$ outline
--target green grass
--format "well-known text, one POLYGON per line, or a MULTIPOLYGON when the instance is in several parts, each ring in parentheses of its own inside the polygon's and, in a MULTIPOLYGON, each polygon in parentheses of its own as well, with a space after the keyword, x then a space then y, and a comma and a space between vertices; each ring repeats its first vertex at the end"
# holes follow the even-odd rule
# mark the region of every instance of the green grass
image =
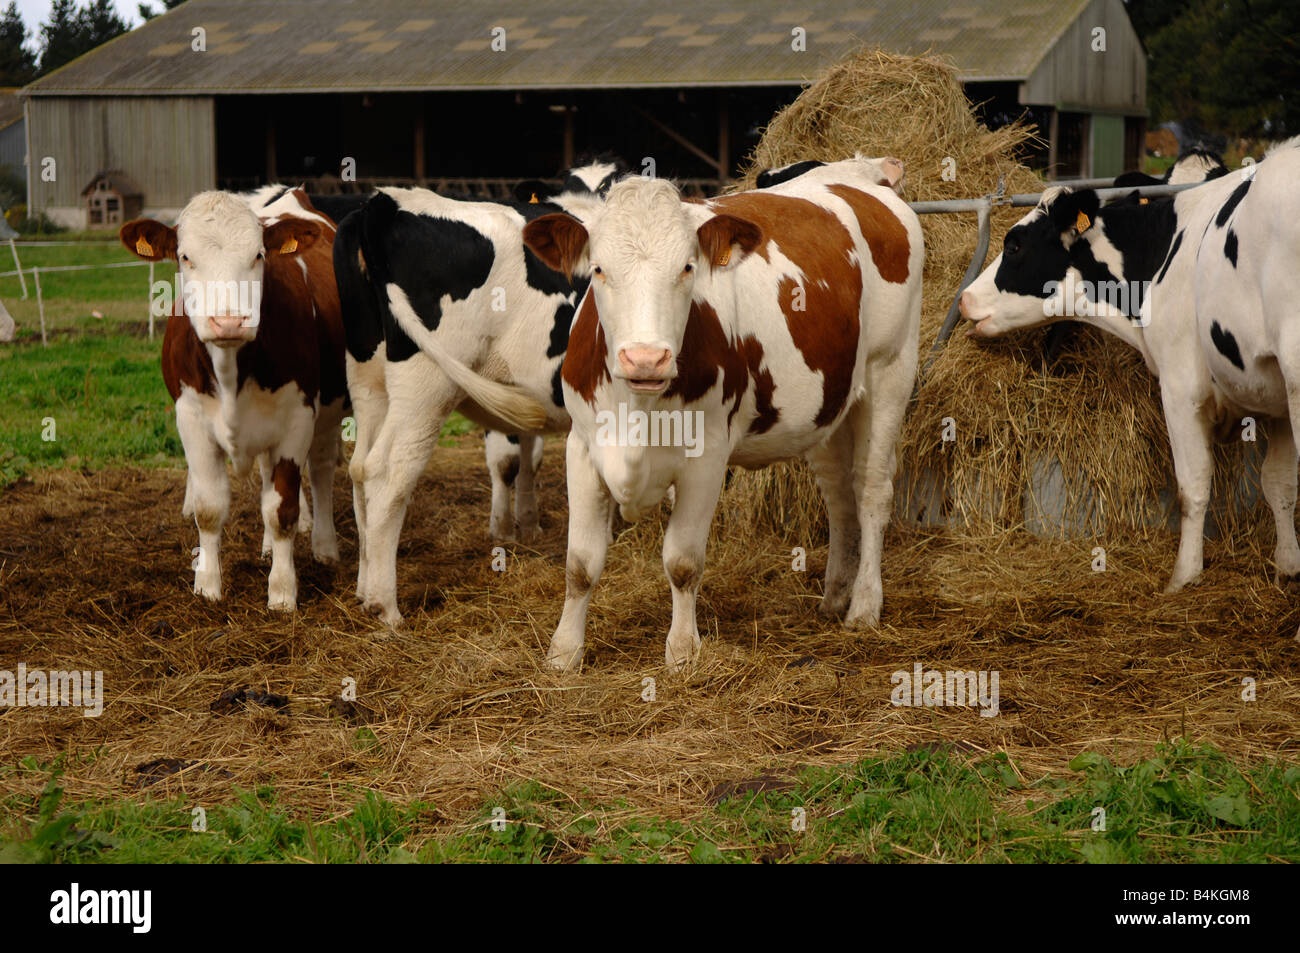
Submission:
POLYGON ((174 465, 182 460, 182 450, 159 364, 158 343, 141 338, 118 335, 65 338, 46 348, 35 342, 0 349, 0 486, 36 468, 69 465, 95 467, 126 464, 174 465))
POLYGON ((330 862, 810 862, 830 860, 1067 863, 1275 862, 1300 860, 1300 768, 1276 762, 1242 770, 1215 750, 1182 744, 1160 745, 1151 759, 1122 768, 1093 753, 1075 758, 1069 774, 1025 781, 1003 755, 973 761, 939 748, 882 756, 837 769, 806 769, 783 789, 734 794, 714 805, 701 804, 682 820, 647 816, 624 804, 604 804, 567 796, 536 782, 510 787, 468 817, 439 828, 435 804, 396 805, 370 792, 356 795, 353 808, 341 816, 314 821, 277 803, 274 787, 232 791, 224 803, 206 806, 206 832, 193 832, 193 805, 180 800, 68 800, 60 788, 61 765, 46 769, 29 761, 0 770, 0 777, 38 771, 46 778, 42 795, 0 800, 0 862, 108 862, 117 863, 303 861, 330 862), (1106 809, 1106 831, 1092 830, 1097 806, 1106 809))

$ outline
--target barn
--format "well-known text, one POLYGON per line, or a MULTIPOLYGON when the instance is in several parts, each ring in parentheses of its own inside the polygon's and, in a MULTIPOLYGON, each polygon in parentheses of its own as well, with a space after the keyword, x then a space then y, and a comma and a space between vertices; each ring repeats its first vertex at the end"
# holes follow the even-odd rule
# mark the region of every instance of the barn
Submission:
POLYGON ((769 117, 825 66, 863 43, 898 52, 934 52, 951 57, 986 122, 999 125, 1027 112, 1046 144, 1032 162, 1057 176, 1114 174, 1137 163, 1146 116, 1146 57, 1120 0, 966 0, 948 8, 891 0, 867 6, 847 0, 803 6, 795 0, 762 0, 706 10, 679 0, 631 0, 599 10, 567 0, 540 0, 509 16, 449 0, 335 0, 192 0, 38 80, 24 90, 30 157, 29 207, 76 227, 86 218, 80 188, 104 169, 116 169, 145 186, 144 208, 157 214, 177 209, 197 190, 250 187, 278 179, 308 180, 319 192, 417 183, 500 195, 517 178, 551 175, 583 152, 615 148, 631 161, 706 190, 730 178, 769 117))

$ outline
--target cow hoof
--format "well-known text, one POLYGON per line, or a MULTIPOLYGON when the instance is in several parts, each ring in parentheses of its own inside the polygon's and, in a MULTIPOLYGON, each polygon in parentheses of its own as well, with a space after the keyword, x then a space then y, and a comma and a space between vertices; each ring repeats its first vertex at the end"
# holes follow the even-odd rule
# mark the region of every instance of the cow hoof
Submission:
POLYGON ((542 537, 541 528, 535 525, 530 527, 521 527, 517 534, 518 541, 526 543, 532 543, 537 541, 542 537))
POLYGON ((831 619, 840 619, 844 617, 848 608, 848 599, 843 597, 837 597, 825 596, 820 603, 818 609, 818 613, 822 616, 831 619))
POLYGON ((296 597, 292 596, 271 596, 268 600, 268 609, 272 611, 283 612, 292 612, 296 611, 296 597))
POLYGON ((220 584, 212 585, 205 585, 196 583, 194 587, 195 594, 200 596, 209 601, 214 602, 221 601, 222 595, 220 584))
POLYGON ((566 649, 558 648, 553 645, 548 652, 545 662, 546 668, 559 672, 575 672, 580 669, 583 655, 583 646, 579 646, 573 649, 566 649))
POLYGON ((363 610, 368 614, 376 617, 383 623, 395 629, 402 623, 402 617, 399 611, 394 607, 386 607, 381 603, 373 601, 366 601, 363 606, 363 610))
POLYGON ((1274 579, 1275 585, 1290 594, 1300 593, 1300 574, 1290 574, 1276 573, 1274 579))
POLYGON ((671 643, 666 644, 665 653, 665 664, 668 671, 672 673, 679 673, 696 658, 700 644, 700 640, 697 635, 692 642, 685 646, 675 646, 671 643))
POLYGON ((313 547, 313 557, 316 562, 328 565, 338 563, 340 559, 340 554, 337 545, 330 545, 332 546, 319 548, 313 547))
POLYGON ((865 611, 857 613, 850 612, 845 618, 844 624, 847 629, 854 630, 874 629, 879 627, 880 612, 877 608, 875 611, 865 611))
POLYGON ((1177 593, 1187 586, 1196 583, 1201 578, 1199 573, 1188 578, 1180 580, 1176 578, 1171 579, 1163 591, 1166 595, 1177 593))

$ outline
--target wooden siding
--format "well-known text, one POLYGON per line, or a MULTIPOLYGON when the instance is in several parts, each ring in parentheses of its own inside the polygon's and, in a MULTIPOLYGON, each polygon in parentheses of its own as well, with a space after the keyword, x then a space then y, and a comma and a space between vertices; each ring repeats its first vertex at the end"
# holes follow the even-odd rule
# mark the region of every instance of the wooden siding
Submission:
POLYGON ((32 210, 83 205, 80 192, 100 170, 119 169, 143 186, 145 208, 182 208, 194 193, 216 186, 216 160, 213 101, 211 97, 168 97, 31 97, 27 103, 31 151, 29 177, 32 210), (43 158, 54 157, 56 181, 44 182, 41 174, 43 158))
POLYGON ((1128 18, 1121 0, 1094 0, 1066 30, 1020 89, 1021 103, 1052 105, 1067 111, 1110 112, 1132 115, 1146 115, 1146 56, 1128 18), (1105 28, 1106 48, 1102 53, 1093 51, 1093 29, 1105 28))

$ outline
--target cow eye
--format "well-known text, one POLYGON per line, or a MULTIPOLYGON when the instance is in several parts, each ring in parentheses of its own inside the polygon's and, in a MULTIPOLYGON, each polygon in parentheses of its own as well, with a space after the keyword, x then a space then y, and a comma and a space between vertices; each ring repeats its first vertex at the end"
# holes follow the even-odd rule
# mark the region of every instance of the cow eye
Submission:
POLYGON ((1004 251, 1010 255, 1014 255, 1018 253, 1020 249, 1020 242, 1018 238, 1009 236, 1004 242, 1004 251))
POLYGON ((599 266, 593 266, 593 274, 596 276, 603 276, 603 269, 599 266))
POLYGON ((183 253, 180 257, 181 263, 189 264, 190 260, 188 256, 183 253))
POLYGON ((264 251, 259 251, 256 257, 256 260, 264 260, 265 256, 264 251))
POLYGON ((694 264, 691 262, 687 262, 683 269, 683 274, 691 274, 694 270, 694 264))

